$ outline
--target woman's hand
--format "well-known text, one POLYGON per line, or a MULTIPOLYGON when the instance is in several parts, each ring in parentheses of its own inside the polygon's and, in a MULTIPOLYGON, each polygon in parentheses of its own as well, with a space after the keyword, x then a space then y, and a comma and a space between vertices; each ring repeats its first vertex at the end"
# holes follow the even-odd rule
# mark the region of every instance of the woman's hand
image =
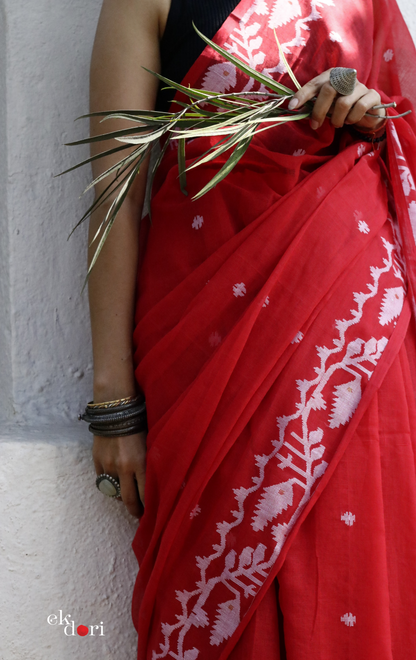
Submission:
POLYGON ((145 482, 146 456, 146 431, 135 435, 120 437, 94 437, 93 452, 93 457, 97 475, 105 473, 120 480, 121 498, 128 511, 134 516, 138 518, 143 514, 145 482))
POLYGON ((370 110, 381 103, 381 98, 376 90, 368 88, 358 80, 353 93, 346 96, 339 95, 329 82, 331 70, 327 70, 306 83, 294 96, 289 103, 289 109, 293 110, 302 106, 307 102, 316 97, 310 121, 311 129, 316 130, 321 126, 327 116, 334 127, 339 128, 345 124, 349 125, 353 124, 370 131, 376 130, 383 120, 377 117, 373 118, 366 116, 366 112, 384 117, 386 113, 384 109, 376 110, 370 110))

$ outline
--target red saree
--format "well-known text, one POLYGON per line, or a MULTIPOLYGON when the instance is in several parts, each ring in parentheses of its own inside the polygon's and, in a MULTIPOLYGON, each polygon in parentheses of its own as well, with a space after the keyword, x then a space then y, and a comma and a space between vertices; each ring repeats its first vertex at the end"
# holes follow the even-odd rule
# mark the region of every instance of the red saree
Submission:
MULTIPOLYGON (((292 660, 396 660, 413 657, 416 641, 413 617, 416 606, 416 333, 412 313, 415 309, 416 163, 415 115, 389 123, 386 155, 327 123, 314 133, 304 121, 258 135, 235 170, 210 193, 194 203, 190 199, 211 177, 217 164, 202 166, 188 174, 189 198, 180 193, 175 149, 170 150, 163 160, 152 204, 152 226, 144 222, 135 338, 138 382, 146 395, 149 421, 146 508, 133 546, 141 565, 133 600, 133 618, 139 633, 139 659, 220 660, 282 657, 292 660), (276 575, 284 624, 284 651, 276 598, 276 575)), ((301 84, 332 66, 354 66, 362 82, 379 90, 384 100, 397 100, 399 113, 409 108, 416 63, 414 48, 394 0, 241 0, 214 40, 261 70, 291 86, 282 68, 274 39, 274 29, 301 84)), ((258 89, 207 47, 184 81, 211 90, 258 89)), ((187 144, 189 162, 208 148, 206 139, 187 144)))

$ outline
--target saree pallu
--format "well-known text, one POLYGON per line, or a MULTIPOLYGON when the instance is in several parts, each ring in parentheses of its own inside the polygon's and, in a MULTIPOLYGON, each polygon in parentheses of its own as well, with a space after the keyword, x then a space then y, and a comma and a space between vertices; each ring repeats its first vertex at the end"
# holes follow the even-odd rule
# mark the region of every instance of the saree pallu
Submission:
MULTIPOLYGON (((390 660, 413 656, 416 642, 413 614, 416 607, 416 407, 415 403, 416 337, 414 320, 416 193, 414 182, 416 147, 413 118, 389 123, 386 153, 326 124, 315 133, 301 121, 257 135, 234 171, 211 192, 195 202, 190 200, 225 161, 206 164, 188 173, 188 198, 179 189, 176 147, 167 150, 161 166, 152 203, 152 223, 143 222, 135 338, 138 383, 146 394, 149 423, 145 510, 133 547, 141 565, 133 599, 133 618, 139 634, 138 659, 216 660, 260 658, 319 659, 390 660), (283 620, 277 614, 276 575, 283 620)), ((262 71, 288 84, 274 41, 274 29, 301 84, 332 66, 355 66, 360 81, 379 90, 384 101, 395 99, 399 112, 410 108, 406 71, 415 71, 414 47, 394 2, 312 0, 241 0, 214 40, 262 71)), ((260 88, 207 47, 183 82, 215 91, 256 90, 260 88)), ((200 139, 188 142, 185 152, 189 163, 207 150, 212 141, 200 139)))

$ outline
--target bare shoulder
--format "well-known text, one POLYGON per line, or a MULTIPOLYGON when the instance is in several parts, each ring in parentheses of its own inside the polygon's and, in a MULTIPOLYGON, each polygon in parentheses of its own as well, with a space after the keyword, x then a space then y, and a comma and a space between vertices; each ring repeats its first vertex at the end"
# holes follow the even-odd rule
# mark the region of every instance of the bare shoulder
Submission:
MULTIPOLYGON (((159 43, 163 33, 172 0, 103 0, 92 54, 90 76, 90 112, 101 112, 134 109, 154 109, 158 88, 158 79, 144 69, 160 72, 160 54, 159 43)), ((93 164, 94 177, 117 162, 116 156, 107 156, 93 164)), ((101 134, 104 130, 98 119, 94 117, 91 121, 91 135, 101 134)), ((108 130, 115 131, 126 127, 121 120, 114 119, 109 122, 108 130)), ((102 146, 95 142, 92 146, 92 154, 101 150, 102 146)), ((119 144, 108 144, 108 149, 119 144)), ((100 193, 100 185, 96 189, 100 193)))
POLYGON ((152 106, 157 87, 157 81, 144 71, 143 67, 156 71, 160 69, 159 43, 162 36, 171 4, 171 0, 103 0, 94 46, 91 65, 91 100, 92 110, 96 109, 98 104, 100 110, 109 110, 121 107, 120 102, 126 108, 152 106))

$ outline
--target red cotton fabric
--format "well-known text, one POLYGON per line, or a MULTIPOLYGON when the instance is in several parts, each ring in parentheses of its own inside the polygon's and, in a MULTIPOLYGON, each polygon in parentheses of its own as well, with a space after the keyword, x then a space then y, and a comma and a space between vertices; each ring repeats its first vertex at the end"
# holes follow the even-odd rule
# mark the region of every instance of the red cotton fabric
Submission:
MULTIPOLYGON (((416 476, 415 333, 416 116, 390 120, 385 152, 353 137, 347 128, 335 130, 328 121, 315 133, 304 120, 259 134, 232 173, 212 191, 197 201, 191 200, 225 160, 189 171, 187 198, 179 189, 176 147, 167 150, 159 172, 152 203, 152 223, 143 221, 135 339, 138 383, 146 394, 149 426, 145 512, 133 544, 140 566, 133 602, 133 618, 139 634, 138 659, 215 660, 287 659, 294 660, 401 660, 414 656, 416 645, 416 476)), ((274 37, 275 32, 301 85, 331 66, 355 67, 360 81, 378 90, 384 101, 396 100, 398 114, 408 109, 415 98, 416 57, 413 43, 394 0, 242 0, 216 35, 215 41, 258 69, 292 87, 280 60, 274 37)), ((183 82, 214 91, 259 90, 259 86, 207 47, 183 82)), ((209 139, 189 141, 185 153, 189 164, 209 147, 209 139)))

